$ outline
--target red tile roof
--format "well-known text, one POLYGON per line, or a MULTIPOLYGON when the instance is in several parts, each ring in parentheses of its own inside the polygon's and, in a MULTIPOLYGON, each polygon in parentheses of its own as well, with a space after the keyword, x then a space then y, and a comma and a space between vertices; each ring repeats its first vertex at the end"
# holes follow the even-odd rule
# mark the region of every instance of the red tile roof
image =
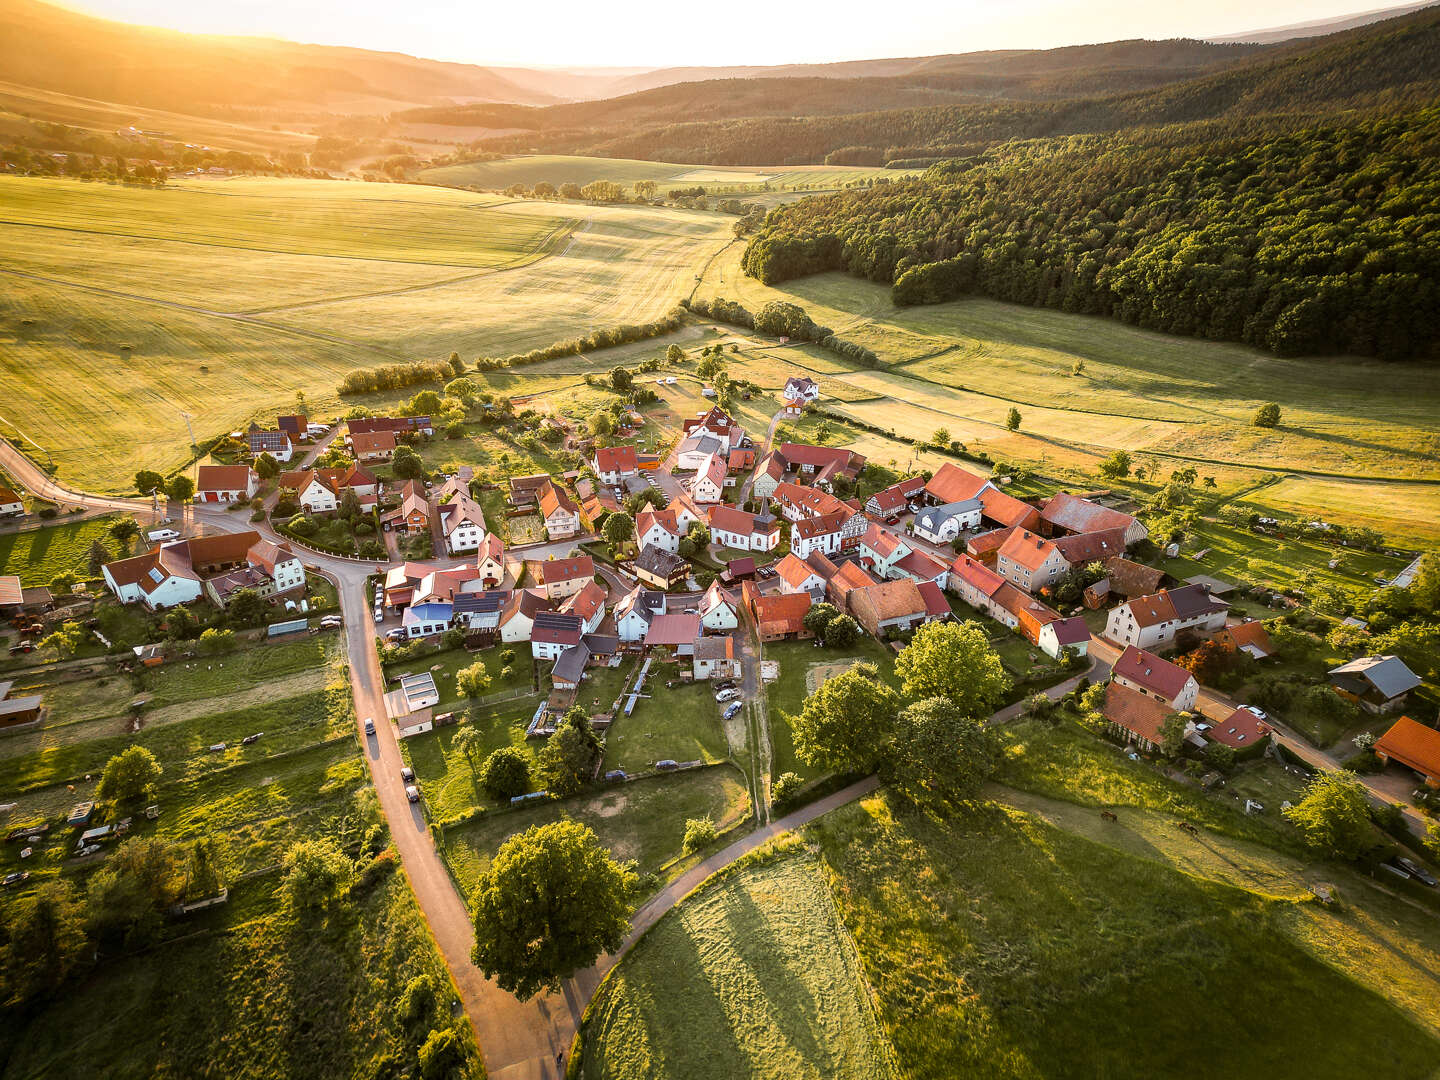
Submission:
POLYGON ((1025 529, 1017 529, 1010 533, 999 550, 999 556, 1031 571, 1038 571, 1057 550, 1050 541, 1025 529))
POLYGON ((982 489, 991 482, 987 479, 976 475, 951 462, 947 462, 941 466, 925 486, 925 492, 939 503, 958 502, 977 497, 982 489))
POLYGON ((1041 512, 1042 519, 1048 523, 1071 533, 1087 533, 1105 530, 1117 529, 1123 534, 1136 520, 1133 516, 1098 504, 1063 491, 1049 499, 1041 512))
POLYGON ((614 446, 598 448, 595 453, 595 468, 597 473, 618 472, 627 473, 639 471, 635 448, 628 444, 614 446))
POLYGON ((966 554, 960 554, 953 560, 950 569, 958 578, 988 597, 993 596, 998 589, 1006 583, 1004 578, 987 566, 966 554))
POLYGON ((807 592, 787 594, 755 595, 752 600, 752 613, 758 625, 767 633, 776 634, 799 633, 803 628, 803 618, 813 604, 807 592))
POLYGON ((1128 646, 1115 661, 1112 670, 1114 674, 1162 696, 1167 700, 1173 700, 1183 691, 1191 676, 1189 672, 1175 664, 1151 653, 1133 646, 1128 646))
POLYGON ((1172 710, 1163 703, 1120 684, 1112 682, 1107 685, 1103 713, 1107 719, 1155 744, 1159 743, 1161 726, 1172 710))
POLYGON ((794 588, 800 588, 807 579, 814 575, 812 568, 804 561, 792 553, 787 553, 775 566, 776 575, 787 584, 794 588))
POLYGON ((1226 720, 1213 724, 1209 732, 1205 733, 1205 737, 1220 742, 1237 750, 1252 746, 1261 741, 1271 730, 1270 726, 1262 721, 1247 709, 1237 708, 1226 720))
POLYGON ((986 488, 979 495, 982 505, 983 516, 1002 525, 1033 529, 1039 524, 1040 518, 1039 511, 1032 506, 993 488, 986 488))
POLYGON ((196 491, 244 491, 248 490, 252 471, 248 465, 200 465, 197 470, 196 491))
POLYGON ((812 518, 805 518, 792 524, 792 532, 795 537, 803 539, 814 539, 821 536, 841 531, 850 514, 846 511, 842 510, 812 518))
POLYGON ((932 581, 924 581, 916 585, 925 604, 927 616, 932 619, 942 618, 952 614, 952 608, 939 587, 932 581))
POLYGON ((777 486, 773 497, 783 505, 790 505, 803 510, 810 516, 815 516, 839 512, 849 514, 846 506, 842 501, 833 495, 820 489, 786 482, 777 486))
POLYGON ((1374 745, 1374 750, 1431 778, 1440 777, 1440 731, 1421 724, 1408 717, 1402 716, 1374 745))
POLYGON ((587 554, 570 558, 541 561, 527 561, 526 566, 536 583, 545 585, 574 580, 578 578, 593 578, 595 572, 593 558, 587 554))

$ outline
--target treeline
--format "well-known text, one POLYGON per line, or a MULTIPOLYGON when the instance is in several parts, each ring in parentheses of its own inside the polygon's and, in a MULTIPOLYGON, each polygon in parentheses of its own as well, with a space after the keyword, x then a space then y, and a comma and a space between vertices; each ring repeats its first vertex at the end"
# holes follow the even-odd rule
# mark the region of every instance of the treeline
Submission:
POLYGON ((837 268, 892 285, 897 304, 934 302, 974 293, 1019 303, 1111 316, 1147 329, 1248 343, 1285 355, 1345 352, 1391 359, 1436 358, 1440 331, 1440 108, 1415 113, 1277 132, 1269 120, 1250 125, 1194 124, 1107 136, 1078 136, 1006 145, 973 162, 935 165, 920 178, 808 200, 772 211, 745 252, 744 271, 767 283, 837 268))
POLYGON ((429 383, 443 382, 464 372, 463 364, 444 361, 416 361, 407 363, 387 365, 352 370, 343 377, 337 389, 340 395, 352 395, 394 390, 429 383))
POLYGON ((522 354, 513 354, 504 358, 482 358, 477 361, 477 368, 482 371, 520 366, 617 346, 664 335, 678 330, 686 318, 686 308, 677 304, 662 318, 642 324, 627 324, 596 330, 584 336, 555 342, 522 354))
POLYGON ((879 367, 879 358, 873 351, 855 342, 837 337, 830 328, 818 324, 798 305, 782 301, 770 301, 754 313, 737 302, 721 297, 709 298, 695 297, 686 302, 691 311, 704 317, 768 334, 812 343, 862 366, 879 367))

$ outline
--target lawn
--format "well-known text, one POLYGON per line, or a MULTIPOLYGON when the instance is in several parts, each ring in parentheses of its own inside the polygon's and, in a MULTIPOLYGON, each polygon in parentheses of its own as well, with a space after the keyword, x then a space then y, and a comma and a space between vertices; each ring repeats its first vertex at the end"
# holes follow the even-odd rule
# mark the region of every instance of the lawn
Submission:
POLYGON ((113 515, 70 522, 62 521, 31 530, 0 534, 0 570, 7 574, 18 574, 24 586, 47 585, 62 574, 73 573, 83 579, 89 577, 89 554, 94 541, 100 541, 113 556, 120 553, 119 544, 108 535, 108 529, 120 515, 113 515))
POLYGON ((671 665, 654 666, 647 684, 654 697, 640 699, 630 717, 619 715, 606 734, 605 769, 622 769, 631 774, 649 769, 660 760, 717 762, 729 756, 720 716, 720 708, 713 699, 714 688, 708 683, 695 683, 666 690, 664 683, 675 672, 671 665))
POLYGON ((505 839, 529 827, 569 817, 592 828, 603 845, 619 860, 635 859, 640 873, 669 876, 672 862, 680 857, 686 819, 709 816, 721 830, 748 820, 752 812, 743 776, 725 765, 700 770, 639 780, 561 801, 544 803, 520 810, 488 814, 464 825, 444 829, 445 853, 450 866, 466 895, 472 891, 480 875, 505 839))
POLYGON ((878 1080, 895 1074, 861 975, 854 945, 840 921, 819 860, 793 848, 786 853, 739 869, 708 885, 651 929, 602 987, 589 1012, 583 1034, 584 1058, 580 1075, 590 1080, 637 1080, 663 1077, 726 1080, 742 1077, 878 1080))
POLYGON ((916 1077, 1193 1076, 1200 1060, 1207 1075, 1276 1078, 1428 1077, 1440 1045, 1433 1032, 1373 990, 1340 950, 1296 932, 1294 904, 1188 875, 1066 832, 1013 808, 981 804, 946 821, 899 811, 881 795, 823 817, 808 834, 820 844, 844 926, 853 934, 879 1013, 904 1075, 916 1077))
MULTIPOLYGON (((459 671, 479 663, 484 665, 492 680, 485 694, 474 703, 484 712, 490 704, 506 702, 521 692, 533 692, 532 669, 534 664, 528 642, 498 644, 487 649, 471 652, 463 648, 428 652, 412 660, 386 665, 386 677, 393 681, 399 675, 429 671, 442 698, 436 711, 444 711, 472 705, 457 691, 456 678, 459 671), (510 674, 503 674, 508 666, 510 674)), ((542 687, 548 689, 548 681, 542 677, 542 687)), ((541 664, 542 673, 549 666, 541 664)))

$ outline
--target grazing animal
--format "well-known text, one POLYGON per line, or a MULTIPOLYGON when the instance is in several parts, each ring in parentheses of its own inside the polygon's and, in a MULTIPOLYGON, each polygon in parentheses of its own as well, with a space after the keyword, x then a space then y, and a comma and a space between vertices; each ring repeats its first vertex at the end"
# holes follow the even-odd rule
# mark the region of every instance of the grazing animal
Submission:
POLYGON ((1102 810, 1100 815, 1102 820, 1113 823, 1118 821, 1118 817, 1114 812, 1107 810, 1102 810))

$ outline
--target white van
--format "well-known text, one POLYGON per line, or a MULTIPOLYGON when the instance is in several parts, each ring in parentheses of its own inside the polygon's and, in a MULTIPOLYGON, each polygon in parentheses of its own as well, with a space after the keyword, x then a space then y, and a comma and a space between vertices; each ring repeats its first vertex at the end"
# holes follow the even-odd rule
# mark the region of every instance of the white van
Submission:
POLYGON ((148 531, 147 538, 153 543, 163 543, 181 539, 181 534, 177 531, 170 528, 162 528, 148 531))

